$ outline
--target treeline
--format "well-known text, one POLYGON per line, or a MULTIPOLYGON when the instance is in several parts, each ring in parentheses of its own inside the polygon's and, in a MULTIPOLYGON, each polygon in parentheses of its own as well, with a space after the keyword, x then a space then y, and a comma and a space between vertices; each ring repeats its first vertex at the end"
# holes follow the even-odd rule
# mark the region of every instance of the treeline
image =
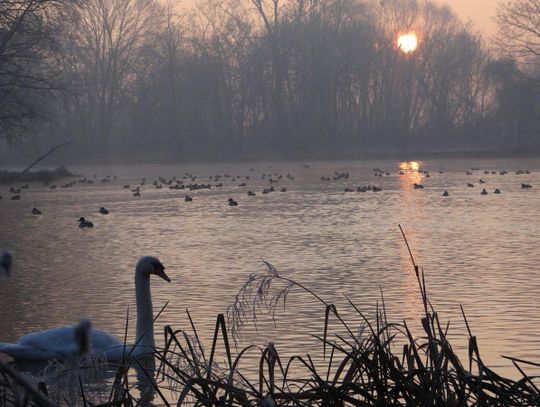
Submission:
MULTIPOLYGON (((495 53, 473 27, 460 21, 451 10, 428 1, 402 0, 209 0, 200 2, 192 12, 180 13, 174 2, 165 3, 153 0, 0 0, 0 134, 3 139, 20 140, 30 136, 48 143, 72 138, 88 158, 125 153, 150 160, 160 156, 233 157, 280 154, 292 157, 356 152, 510 148, 521 149, 540 145, 535 70, 522 61, 535 61, 535 56, 495 53), (400 33, 415 32, 420 43, 414 52, 403 53, 396 44, 400 33)), ((498 11, 502 29, 511 11, 511 3, 498 11)), ((517 4, 536 0, 517 0, 517 4)))

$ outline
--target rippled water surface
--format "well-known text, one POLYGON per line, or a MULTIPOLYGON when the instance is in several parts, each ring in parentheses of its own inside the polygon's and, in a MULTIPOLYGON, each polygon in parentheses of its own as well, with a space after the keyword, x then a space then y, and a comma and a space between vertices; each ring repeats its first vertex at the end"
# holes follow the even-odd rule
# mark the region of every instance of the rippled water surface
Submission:
MULTIPOLYGON (((12 249, 17 260, 10 280, 0 280, 0 342, 14 341, 23 333, 73 322, 88 316, 94 325, 122 336, 127 308, 135 310, 133 268, 139 256, 149 254, 159 256, 173 282, 151 281, 155 309, 169 303, 159 323, 187 329, 186 307, 190 310, 202 336, 211 339, 216 316, 232 304, 235 294, 251 273, 266 271, 260 259, 269 261, 284 275, 301 282, 329 302, 334 302, 353 325, 359 320, 345 301, 345 294, 365 313, 372 316, 382 288, 390 319, 417 321, 422 312, 416 281, 398 225, 402 224, 417 262, 424 267, 431 300, 444 320, 451 319, 451 333, 461 348, 466 334, 459 306, 464 307, 485 359, 492 366, 507 370, 510 363, 499 357, 504 354, 540 362, 540 162, 536 160, 425 161, 418 164, 431 175, 409 169, 399 176, 400 163, 388 161, 250 164, 69 168, 92 179, 96 183, 52 190, 42 184, 31 184, 19 201, 12 201, 5 185, 0 188, 0 246, 12 249), (240 179, 224 178, 223 187, 189 192, 194 202, 184 203, 185 190, 156 189, 151 183, 159 176, 181 178, 187 172, 198 176, 197 182, 207 182, 210 175, 227 173, 240 179), (269 185, 262 173, 292 174, 294 180, 284 179, 274 185, 277 191, 263 196, 260 191, 269 185), (370 184, 382 187, 382 192, 344 193, 344 189, 370 184), (148 180, 137 198, 123 184, 139 185, 143 176, 148 180), (351 173, 348 179, 322 182, 321 177, 332 177, 335 171, 351 173), (95 223, 94 229, 79 229, 77 219, 83 215, 95 223), (391 176, 373 177, 373 167, 390 172, 391 176), (99 180, 108 174, 117 179, 103 185, 99 180), (236 208, 226 205, 229 196, 240 203, 236 208), (504 170, 509 174, 484 174, 484 170, 504 170), (33 206, 44 212, 40 217, 30 214, 33 206), (100 206, 108 207, 110 215, 98 214, 100 206), (531 174, 516 175, 516 169, 529 169, 531 174), (425 189, 413 189, 413 183, 424 183, 425 189), (522 182, 533 185, 532 189, 521 189, 522 182), (247 197, 247 190, 257 192, 257 197, 247 197), (465 172, 472 167, 479 167, 470 176, 465 172), (494 188, 501 188, 501 195, 493 194, 494 188), (489 194, 479 194, 484 186, 489 194), (451 196, 442 197, 445 189, 451 196)), ((258 333, 250 326, 246 328, 243 342, 263 345, 271 339, 285 354, 316 352, 317 342, 310 334, 321 334, 325 309, 304 292, 292 290, 285 311, 279 311, 275 328, 270 316, 260 315, 258 333)))

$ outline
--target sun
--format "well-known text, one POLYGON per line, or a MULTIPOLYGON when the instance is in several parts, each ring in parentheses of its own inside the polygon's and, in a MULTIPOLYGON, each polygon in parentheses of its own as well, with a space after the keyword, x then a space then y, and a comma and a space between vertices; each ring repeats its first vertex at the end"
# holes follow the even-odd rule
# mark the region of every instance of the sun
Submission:
POLYGON ((398 37, 397 44, 400 50, 405 53, 410 53, 417 49, 418 43, 418 39, 415 33, 407 33, 406 34, 402 34, 398 37))

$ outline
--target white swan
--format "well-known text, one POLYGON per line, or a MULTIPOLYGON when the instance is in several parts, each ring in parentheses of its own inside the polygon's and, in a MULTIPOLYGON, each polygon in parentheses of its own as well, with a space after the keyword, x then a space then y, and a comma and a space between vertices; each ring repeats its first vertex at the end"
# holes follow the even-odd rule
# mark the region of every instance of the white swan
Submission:
MULTIPOLYGON (((154 352, 155 346, 153 324, 153 314, 150 287, 150 275, 155 274, 170 283, 169 277, 164 273, 164 267, 158 259, 147 255, 139 260, 135 269, 135 278, 137 313, 136 336, 136 345, 124 347, 123 342, 109 333, 96 329, 91 330, 90 340, 91 356, 104 357, 109 361, 121 361, 124 355, 138 356, 144 353, 154 352)), ((17 360, 48 360, 53 359, 68 360, 74 349, 77 349, 76 337, 78 337, 77 330, 80 324, 54 328, 43 331, 31 333, 22 337, 15 344, 0 343, 0 351, 11 356, 17 360)))

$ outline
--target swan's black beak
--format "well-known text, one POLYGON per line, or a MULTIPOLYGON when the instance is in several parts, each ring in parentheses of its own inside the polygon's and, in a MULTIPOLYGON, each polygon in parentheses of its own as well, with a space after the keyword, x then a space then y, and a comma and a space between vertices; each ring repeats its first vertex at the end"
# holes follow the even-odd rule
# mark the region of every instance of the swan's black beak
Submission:
POLYGON ((171 281, 171 280, 164 271, 164 267, 162 270, 158 270, 155 274, 160 277, 166 281, 170 283, 171 281))

